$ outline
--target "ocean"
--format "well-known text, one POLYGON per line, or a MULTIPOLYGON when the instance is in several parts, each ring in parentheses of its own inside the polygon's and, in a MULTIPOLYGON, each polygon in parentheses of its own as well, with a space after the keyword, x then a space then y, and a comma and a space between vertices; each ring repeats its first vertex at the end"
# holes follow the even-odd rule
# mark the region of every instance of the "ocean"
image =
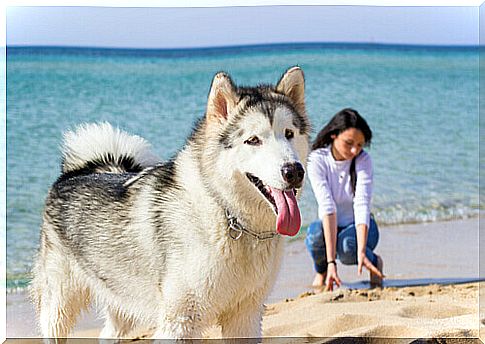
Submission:
MULTIPOLYGON (((60 173, 59 147, 63 132, 83 122, 107 121, 129 132, 142 136, 152 143, 155 152, 165 160, 173 156, 183 144, 195 121, 204 114, 207 95, 213 75, 220 70, 228 72, 237 84, 275 83, 288 66, 300 65, 305 73, 307 110, 313 125, 312 138, 335 113, 346 107, 352 107, 365 117, 374 133, 372 144, 368 150, 374 162, 374 180, 373 213, 381 225, 450 220, 477 216, 479 211, 478 177, 479 173, 479 48, 448 47, 312 44, 283 44, 276 45, 177 50, 148 50, 41 47, 7 47, 7 289, 12 290, 25 287, 39 240, 39 229, 43 204, 48 189, 60 173)), ((316 218, 318 209, 308 182, 300 206, 304 227, 316 218)))

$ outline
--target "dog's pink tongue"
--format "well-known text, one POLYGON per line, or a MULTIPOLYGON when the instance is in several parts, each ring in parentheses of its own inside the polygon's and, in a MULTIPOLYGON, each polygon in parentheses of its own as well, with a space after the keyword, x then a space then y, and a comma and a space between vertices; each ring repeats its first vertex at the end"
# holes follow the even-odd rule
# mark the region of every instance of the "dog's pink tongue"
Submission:
POLYGON ((300 228, 301 224, 301 218, 300 213, 296 199, 293 191, 284 191, 277 189, 271 188, 271 192, 277 206, 278 212, 276 227, 277 232, 283 235, 293 236, 297 234, 300 228))

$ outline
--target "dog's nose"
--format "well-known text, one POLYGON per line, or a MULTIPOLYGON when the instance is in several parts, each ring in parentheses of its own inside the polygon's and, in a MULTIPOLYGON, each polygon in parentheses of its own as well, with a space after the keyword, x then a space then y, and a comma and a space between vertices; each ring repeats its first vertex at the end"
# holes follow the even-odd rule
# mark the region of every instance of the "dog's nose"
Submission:
POLYGON ((284 165, 283 166, 281 170, 282 175, 284 180, 288 183, 289 183, 291 188, 297 188, 301 187, 305 172, 303 167, 300 163, 296 162, 297 163, 288 163, 284 165))

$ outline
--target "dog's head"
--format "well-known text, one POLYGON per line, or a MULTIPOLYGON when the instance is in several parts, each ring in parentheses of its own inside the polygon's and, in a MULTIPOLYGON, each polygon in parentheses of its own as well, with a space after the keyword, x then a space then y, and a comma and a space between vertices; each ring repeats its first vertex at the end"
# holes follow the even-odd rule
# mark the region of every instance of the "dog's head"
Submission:
MULTIPOLYGON (((285 72, 276 86, 236 87, 230 77, 224 73, 218 73, 214 77, 208 99, 206 118, 206 134, 212 143, 208 149, 212 168, 217 170, 214 174, 223 178, 213 187, 220 188, 219 194, 223 193, 228 184, 232 183, 233 189, 230 193, 238 195, 237 202, 251 211, 260 211, 271 213, 274 221, 276 216, 276 228, 279 233, 287 235, 295 235, 300 228, 301 220, 296 198, 302 187, 304 178, 306 158, 308 153, 310 125, 306 114, 304 98, 304 76, 300 67, 293 67, 285 72)), ((228 192, 221 197, 230 197, 228 192)))

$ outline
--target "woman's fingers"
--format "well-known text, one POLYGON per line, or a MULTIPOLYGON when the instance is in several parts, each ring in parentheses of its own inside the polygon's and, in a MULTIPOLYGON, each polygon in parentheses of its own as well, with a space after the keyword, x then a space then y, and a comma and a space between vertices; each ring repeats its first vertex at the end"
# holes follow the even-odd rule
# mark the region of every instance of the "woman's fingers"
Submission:
POLYGON ((362 254, 358 254, 358 275, 361 275, 362 273, 363 265, 365 265, 364 262, 366 258, 365 253, 360 253, 362 254))
POLYGON ((381 278, 384 278, 384 276, 381 271, 378 270, 377 267, 374 266, 368 258, 365 258, 363 263, 368 270, 381 278))
POLYGON ((339 288, 340 286, 341 288, 341 281, 339 277, 337 276, 335 276, 335 282, 339 288))
POLYGON ((325 291, 333 291, 333 282, 334 282, 332 277, 329 277, 325 287, 325 291))
POLYGON ((362 274, 362 270, 363 262, 362 260, 359 260, 358 265, 358 275, 361 275, 362 274))
POLYGON ((331 274, 327 276, 327 280, 325 289, 323 290, 328 291, 333 291, 333 286, 334 282, 339 288, 341 285, 341 281, 336 272, 333 274, 331 274))

